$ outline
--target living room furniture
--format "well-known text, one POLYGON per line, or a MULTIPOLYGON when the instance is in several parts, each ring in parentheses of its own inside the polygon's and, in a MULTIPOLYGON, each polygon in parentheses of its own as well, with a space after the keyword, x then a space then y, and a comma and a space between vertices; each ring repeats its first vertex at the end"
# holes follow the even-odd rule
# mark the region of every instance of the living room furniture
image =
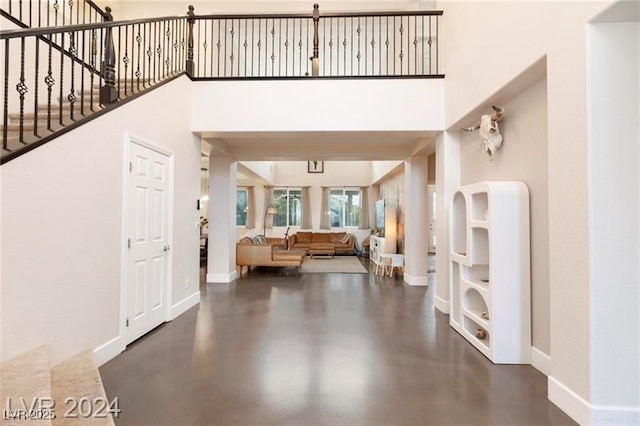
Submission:
POLYGON ((382 267, 381 270, 381 275, 388 275, 389 277, 393 277, 394 270, 397 268, 403 273, 404 263, 404 254, 395 254, 383 253, 380 254, 382 267))
POLYGON ((345 232, 310 232, 302 231, 289 236, 289 248, 309 250, 311 245, 321 243, 334 245, 335 249, 335 254, 355 254, 355 236, 348 234, 345 232))
MULTIPOLYGON (((379 271, 385 271, 385 266, 384 259, 381 255, 388 254, 395 254, 397 250, 395 239, 392 240, 388 238, 384 237, 375 236, 371 236, 370 239, 370 253, 369 251, 370 260, 375 266, 374 273, 378 274, 379 271)), ((384 272, 381 274, 384 275, 384 272)))
MULTIPOLYGON (((289 266, 299 268, 304 260, 305 254, 304 250, 285 250, 282 245, 278 244, 258 243, 242 240, 236 244, 236 263, 240 268, 240 275, 242 275, 246 265, 247 270, 252 266, 274 266, 285 267, 289 266)), ((276 239, 281 242, 281 239, 276 239)))
POLYGON ((529 193, 524 182, 481 182, 461 187, 455 192, 451 209, 450 251, 449 255, 450 307, 450 325, 494 363, 519 364, 529 364, 531 359, 529 193))
POLYGON ((311 243, 309 246, 308 252, 311 258, 312 257, 320 255, 333 257, 336 253, 336 248, 335 244, 331 243, 311 243))

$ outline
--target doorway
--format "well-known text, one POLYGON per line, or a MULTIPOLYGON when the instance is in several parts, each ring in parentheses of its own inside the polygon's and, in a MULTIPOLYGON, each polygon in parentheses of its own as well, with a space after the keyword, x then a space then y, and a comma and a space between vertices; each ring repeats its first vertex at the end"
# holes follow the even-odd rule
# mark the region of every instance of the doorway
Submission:
POLYGON ((127 135, 126 147, 128 158, 125 197, 126 266, 124 292, 124 300, 125 313, 124 324, 125 345, 130 343, 168 320, 168 308, 170 304, 170 278, 172 221, 173 173, 173 154, 139 139, 131 135, 127 135))

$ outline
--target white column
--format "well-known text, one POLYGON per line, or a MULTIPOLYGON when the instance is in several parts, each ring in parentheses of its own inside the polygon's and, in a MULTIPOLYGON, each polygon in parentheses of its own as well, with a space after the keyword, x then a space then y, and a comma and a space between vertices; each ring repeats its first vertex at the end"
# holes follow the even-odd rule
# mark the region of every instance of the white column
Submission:
POLYGON ((405 248, 405 261, 404 280, 410 285, 417 285, 424 286, 428 285, 427 274, 427 260, 429 248, 428 203, 427 179, 428 173, 428 156, 415 156, 405 162, 405 172, 404 176, 405 182, 404 230, 405 248))
POLYGON ((233 281, 236 277, 235 253, 236 233, 236 225, 235 221, 237 173, 237 164, 234 159, 224 156, 211 156, 209 163, 209 196, 208 225, 209 231, 207 269, 207 282, 220 283, 227 283, 233 281))
POLYGON ((437 309, 444 313, 449 313, 449 272, 450 265, 448 260, 449 248, 449 210, 455 189, 460 186, 460 138, 459 131, 445 132, 439 135, 436 140, 436 263, 436 282, 435 305, 437 309))

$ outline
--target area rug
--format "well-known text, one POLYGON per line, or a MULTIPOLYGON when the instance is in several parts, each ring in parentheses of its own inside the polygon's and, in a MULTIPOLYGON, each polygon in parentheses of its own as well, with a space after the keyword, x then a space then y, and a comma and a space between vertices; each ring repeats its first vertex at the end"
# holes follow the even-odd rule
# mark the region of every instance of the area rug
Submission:
POLYGON ((337 256, 333 258, 305 258, 300 269, 300 272, 305 273, 368 273, 367 269, 362 264, 358 258, 354 256, 337 256))

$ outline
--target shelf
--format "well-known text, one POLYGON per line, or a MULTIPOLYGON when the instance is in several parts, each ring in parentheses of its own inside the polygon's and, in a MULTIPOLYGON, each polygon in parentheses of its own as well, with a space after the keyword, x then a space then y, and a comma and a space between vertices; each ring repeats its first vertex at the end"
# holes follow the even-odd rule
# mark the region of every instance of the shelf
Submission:
POLYGON ((451 226, 452 240, 451 251, 455 253, 467 253, 467 225, 466 202, 464 196, 461 192, 457 192, 454 196, 452 210, 452 221, 451 226))
POLYGON ((453 318, 458 318, 460 310, 460 297, 459 299, 460 291, 460 264, 452 261, 451 264, 451 300, 451 307, 453 318))
POLYGON ((471 339, 471 341, 482 346, 487 352, 491 346, 490 334, 488 330, 467 316, 463 316, 463 328, 466 333, 471 339), (480 338, 477 334, 483 332, 484 332, 485 336, 484 338, 480 338))
POLYGON ((489 279, 490 275, 490 269, 489 265, 485 264, 475 264, 477 265, 467 266, 463 267, 463 277, 466 281, 470 282, 479 287, 485 290, 488 290, 490 283, 489 279))
POLYGON ((482 294, 473 288, 467 288, 464 294, 463 314, 473 320, 487 330, 490 330, 490 318, 483 318, 483 313, 489 313, 490 311, 482 294))
POLYGON ((487 221, 489 218, 489 205, 488 196, 487 192, 479 192, 471 195, 471 221, 487 221))
POLYGON ((484 228, 471 228, 471 264, 489 264, 489 237, 488 230, 484 228))
POLYGON ((492 362, 513 364, 530 362, 531 335, 530 330, 530 282, 529 195, 526 185, 521 182, 480 182, 460 187, 454 193, 450 213, 450 251, 449 255, 450 315, 449 319, 451 326, 492 362))

